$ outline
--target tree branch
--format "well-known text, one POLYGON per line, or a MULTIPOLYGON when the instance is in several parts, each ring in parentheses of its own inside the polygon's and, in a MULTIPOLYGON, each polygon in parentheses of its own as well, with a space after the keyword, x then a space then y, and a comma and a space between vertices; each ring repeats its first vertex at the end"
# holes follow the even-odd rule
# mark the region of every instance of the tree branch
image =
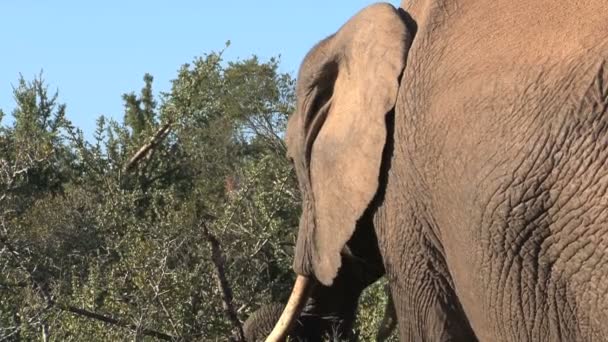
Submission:
MULTIPOLYGON (((133 331, 137 331, 139 330, 138 326, 132 323, 79 308, 61 303, 55 301, 50 294, 46 286, 37 281, 33 273, 21 259, 16 249, 8 240, 7 236, 2 232, 0 232, 0 241, 7 249, 17 264, 27 275, 32 284, 38 289, 41 296, 47 305, 47 309, 54 308, 81 316, 93 319, 132 330, 133 331)), ((150 336, 169 341, 174 341, 173 337, 167 334, 157 331, 149 329, 144 329, 140 332, 146 336, 150 336)))
MULTIPOLYGON (((136 331, 139 329, 137 325, 118 319, 108 316, 82 309, 76 307, 55 302, 50 302, 53 306, 63 311, 69 312, 76 315, 85 317, 97 320, 105 323, 114 325, 129 329, 129 330, 136 331)), ((155 330, 149 329, 142 329, 141 332, 144 335, 158 338, 159 339, 169 341, 173 341, 174 337, 164 333, 155 330)))
POLYGON ((28 286, 28 283, 24 282, 11 283, 5 282, 0 281, 0 289, 4 289, 21 288, 28 286))
POLYGON ((242 325, 233 306, 233 294, 227 278, 226 276, 224 259, 219 241, 209 230, 205 222, 206 221, 201 221, 200 226, 203 236, 208 242, 210 245, 212 253, 212 260, 215 267, 215 271, 218 284, 222 294, 223 307, 228 317, 236 331, 237 335, 239 341, 245 341, 242 325))
POLYGON ((149 142, 142 146, 129 160, 125 166, 123 171, 127 172, 133 169, 133 167, 137 165, 137 163, 159 144, 166 137, 170 131, 172 125, 172 121, 170 121, 160 127, 150 139, 149 142))

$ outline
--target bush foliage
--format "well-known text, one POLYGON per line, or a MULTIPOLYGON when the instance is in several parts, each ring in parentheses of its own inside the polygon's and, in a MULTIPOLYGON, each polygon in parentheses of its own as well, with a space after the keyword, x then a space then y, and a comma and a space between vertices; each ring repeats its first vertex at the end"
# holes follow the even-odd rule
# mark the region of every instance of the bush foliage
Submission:
MULTIPOLYGON (((256 57, 232 62, 223 61, 221 53, 209 53, 180 68, 169 92, 153 97, 153 77, 145 74, 141 91, 123 95, 125 116, 121 122, 100 116, 92 139, 85 139, 83 133, 66 118, 66 106, 60 103, 58 94, 50 92, 41 75, 30 82, 21 77, 13 90, 16 106, 9 115, 0 112, 0 340, 15 341, 46 340, 51 341, 121 341, 126 340, 225 341, 234 327, 225 307, 227 298, 240 321, 263 303, 286 300, 294 279, 291 263, 299 213, 299 195, 292 167, 287 159, 283 137, 287 118, 294 105, 294 78, 278 71, 279 60, 260 61, 256 57), (216 261, 223 265, 229 294, 219 284, 216 261), (151 146, 134 164, 128 162, 142 147, 151 146), (217 241, 222 255, 213 255, 209 237, 217 241)), ((386 298, 380 284, 366 293, 362 300, 358 327, 362 340, 372 340, 382 315, 386 298)))

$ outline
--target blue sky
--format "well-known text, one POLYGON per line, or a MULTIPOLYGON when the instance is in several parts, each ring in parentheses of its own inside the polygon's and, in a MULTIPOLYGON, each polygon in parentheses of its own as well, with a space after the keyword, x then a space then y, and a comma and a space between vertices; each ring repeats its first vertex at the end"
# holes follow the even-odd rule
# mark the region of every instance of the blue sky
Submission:
MULTIPOLYGON (((304 0, 212 1, 108 0, 104 1, 60 0, 51 1, 33 0, 0 2, 0 44, 2 51, 0 62, 0 108, 9 114, 14 107, 12 90, 21 72, 29 81, 43 69, 45 79, 52 89, 59 89, 59 101, 67 104, 69 118, 89 136, 94 128, 95 119, 101 114, 121 120, 123 113, 121 94, 139 90, 143 85, 143 76, 146 71, 155 77, 155 92, 168 91, 179 67, 206 52, 221 50, 228 39, 232 42, 225 54, 226 60, 243 59, 255 54, 264 60, 281 54, 281 71, 295 74, 304 55, 317 41, 334 32, 354 13, 375 1, 359 0, 304 0)), ((389 1, 397 7, 400 1, 389 1)))

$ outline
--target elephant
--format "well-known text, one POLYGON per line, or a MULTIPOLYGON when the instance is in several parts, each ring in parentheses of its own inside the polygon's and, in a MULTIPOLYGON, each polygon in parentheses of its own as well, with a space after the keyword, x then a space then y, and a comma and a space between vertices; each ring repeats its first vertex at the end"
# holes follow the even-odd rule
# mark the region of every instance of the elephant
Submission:
MULTIPOLYGON (((270 333, 283 312, 285 306, 280 303, 270 303, 261 307, 250 315, 243 325, 244 336, 246 342, 257 342, 264 341, 265 337, 270 333)), ((331 317, 327 318, 318 317, 314 321, 310 320, 306 320, 305 316, 300 316, 305 319, 296 321, 290 329, 286 336, 292 341, 302 341, 317 340, 321 338, 329 339, 340 336, 347 336, 337 333, 339 322, 332 322, 331 317)), ((347 335, 352 338, 355 335, 347 335)))
MULTIPOLYGON (((353 341, 357 340, 357 335, 353 328, 358 301, 362 291, 380 277, 384 272, 379 259, 373 261, 361 259, 344 251, 344 262, 331 286, 326 286, 318 282, 311 284, 304 284, 300 281, 296 280, 295 290, 307 299, 301 302, 302 307, 297 318, 291 323, 281 338, 290 337, 296 341, 310 342, 315 341, 320 341, 330 338, 353 341), (301 288, 299 283, 308 288, 303 291, 297 290, 301 288)), ((281 313, 277 307, 288 308, 293 305, 293 294, 286 305, 274 303, 268 304, 254 312, 245 322, 243 328, 247 342, 260 341, 260 337, 270 332, 268 328, 268 321, 277 321, 281 313)), ((374 237, 370 234, 361 234, 356 237, 362 242, 374 237)))
MULTIPOLYGON (((279 319, 284 309, 285 305, 281 303, 275 302, 263 305, 252 313, 243 324, 243 328, 245 341, 250 342, 262 341, 272 330, 275 324, 279 319)), ((331 317, 318 317, 314 328, 311 327, 311 316, 303 315, 304 320, 295 322, 293 326, 289 330, 287 336, 293 341, 304 341, 317 339, 322 336, 332 337, 334 333, 339 330, 340 323, 331 320, 331 317)), ((396 325, 396 320, 395 311, 390 292, 386 286, 385 291, 387 292, 388 300, 385 306, 385 311, 376 335, 376 342, 384 342, 392 335, 396 325)), ((345 334, 342 330, 342 336, 356 339, 356 335, 350 334, 345 334)), ((310 306, 315 306, 312 302, 310 306)))
POLYGON ((295 110, 289 118, 285 139, 302 195, 302 209, 292 264, 297 277, 288 303, 267 341, 283 341, 295 321, 306 315, 332 316, 344 333, 352 326, 360 292, 383 275, 391 288, 400 341, 608 341, 608 223, 608 2, 602 0, 573 1, 569 0, 404 0, 398 8, 386 3, 373 4, 353 16, 336 33, 319 42, 304 58, 297 77, 295 110))
MULTIPOLYGON (((250 342, 262 341, 269 334, 280 317, 284 309, 284 304, 274 302, 269 304, 264 305, 252 313, 243 324, 243 330, 245 341, 250 342)), ((289 337, 293 338, 293 334, 289 334, 289 337)))
MULTIPOLYGON (((270 303, 261 307, 250 315, 248 319, 244 322, 243 327, 245 341, 250 342, 257 342, 264 341, 264 339, 272 330, 275 324, 284 310, 284 304, 278 303, 270 303)), ((316 320, 315 328, 311 327, 312 322, 298 321, 291 327, 287 335, 291 341, 306 341, 316 337, 321 337, 332 338, 333 334, 336 330, 339 323, 335 322, 333 326, 331 324, 331 318, 324 319, 320 317, 316 320), (307 326, 305 331, 304 326, 307 326)))

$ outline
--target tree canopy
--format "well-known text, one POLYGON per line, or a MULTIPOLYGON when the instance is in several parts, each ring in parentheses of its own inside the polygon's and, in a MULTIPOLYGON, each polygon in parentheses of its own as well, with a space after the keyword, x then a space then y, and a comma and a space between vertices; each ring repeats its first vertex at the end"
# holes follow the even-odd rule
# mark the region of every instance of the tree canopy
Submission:
MULTIPOLYGON (((125 117, 120 121, 100 115, 92 140, 66 118, 67 105, 60 103, 58 93, 51 93, 41 74, 30 81, 20 77, 12 92, 17 106, 9 113, 13 120, 7 124, 7 114, 0 111, 0 341, 80 341, 85 337, 92 341, 153 340, 195 341, 225 341, 251 312, 266 302, 285 302, 294 280, 291 264, 299 213, 299 193, 283 140, 287 117, 294 109, 294 78, 279 71, 279 59, 261 61, 256 57, 235 61, 225 61, 220 53, 209 53, 180 68, 169 92, 154 96, 152 75, 144 74, 142 90, 123 95, 125 117)), ((358 328, 364 341, 372 338, 382 317, 386 299, 380 283, 362 298, 358 328)))

